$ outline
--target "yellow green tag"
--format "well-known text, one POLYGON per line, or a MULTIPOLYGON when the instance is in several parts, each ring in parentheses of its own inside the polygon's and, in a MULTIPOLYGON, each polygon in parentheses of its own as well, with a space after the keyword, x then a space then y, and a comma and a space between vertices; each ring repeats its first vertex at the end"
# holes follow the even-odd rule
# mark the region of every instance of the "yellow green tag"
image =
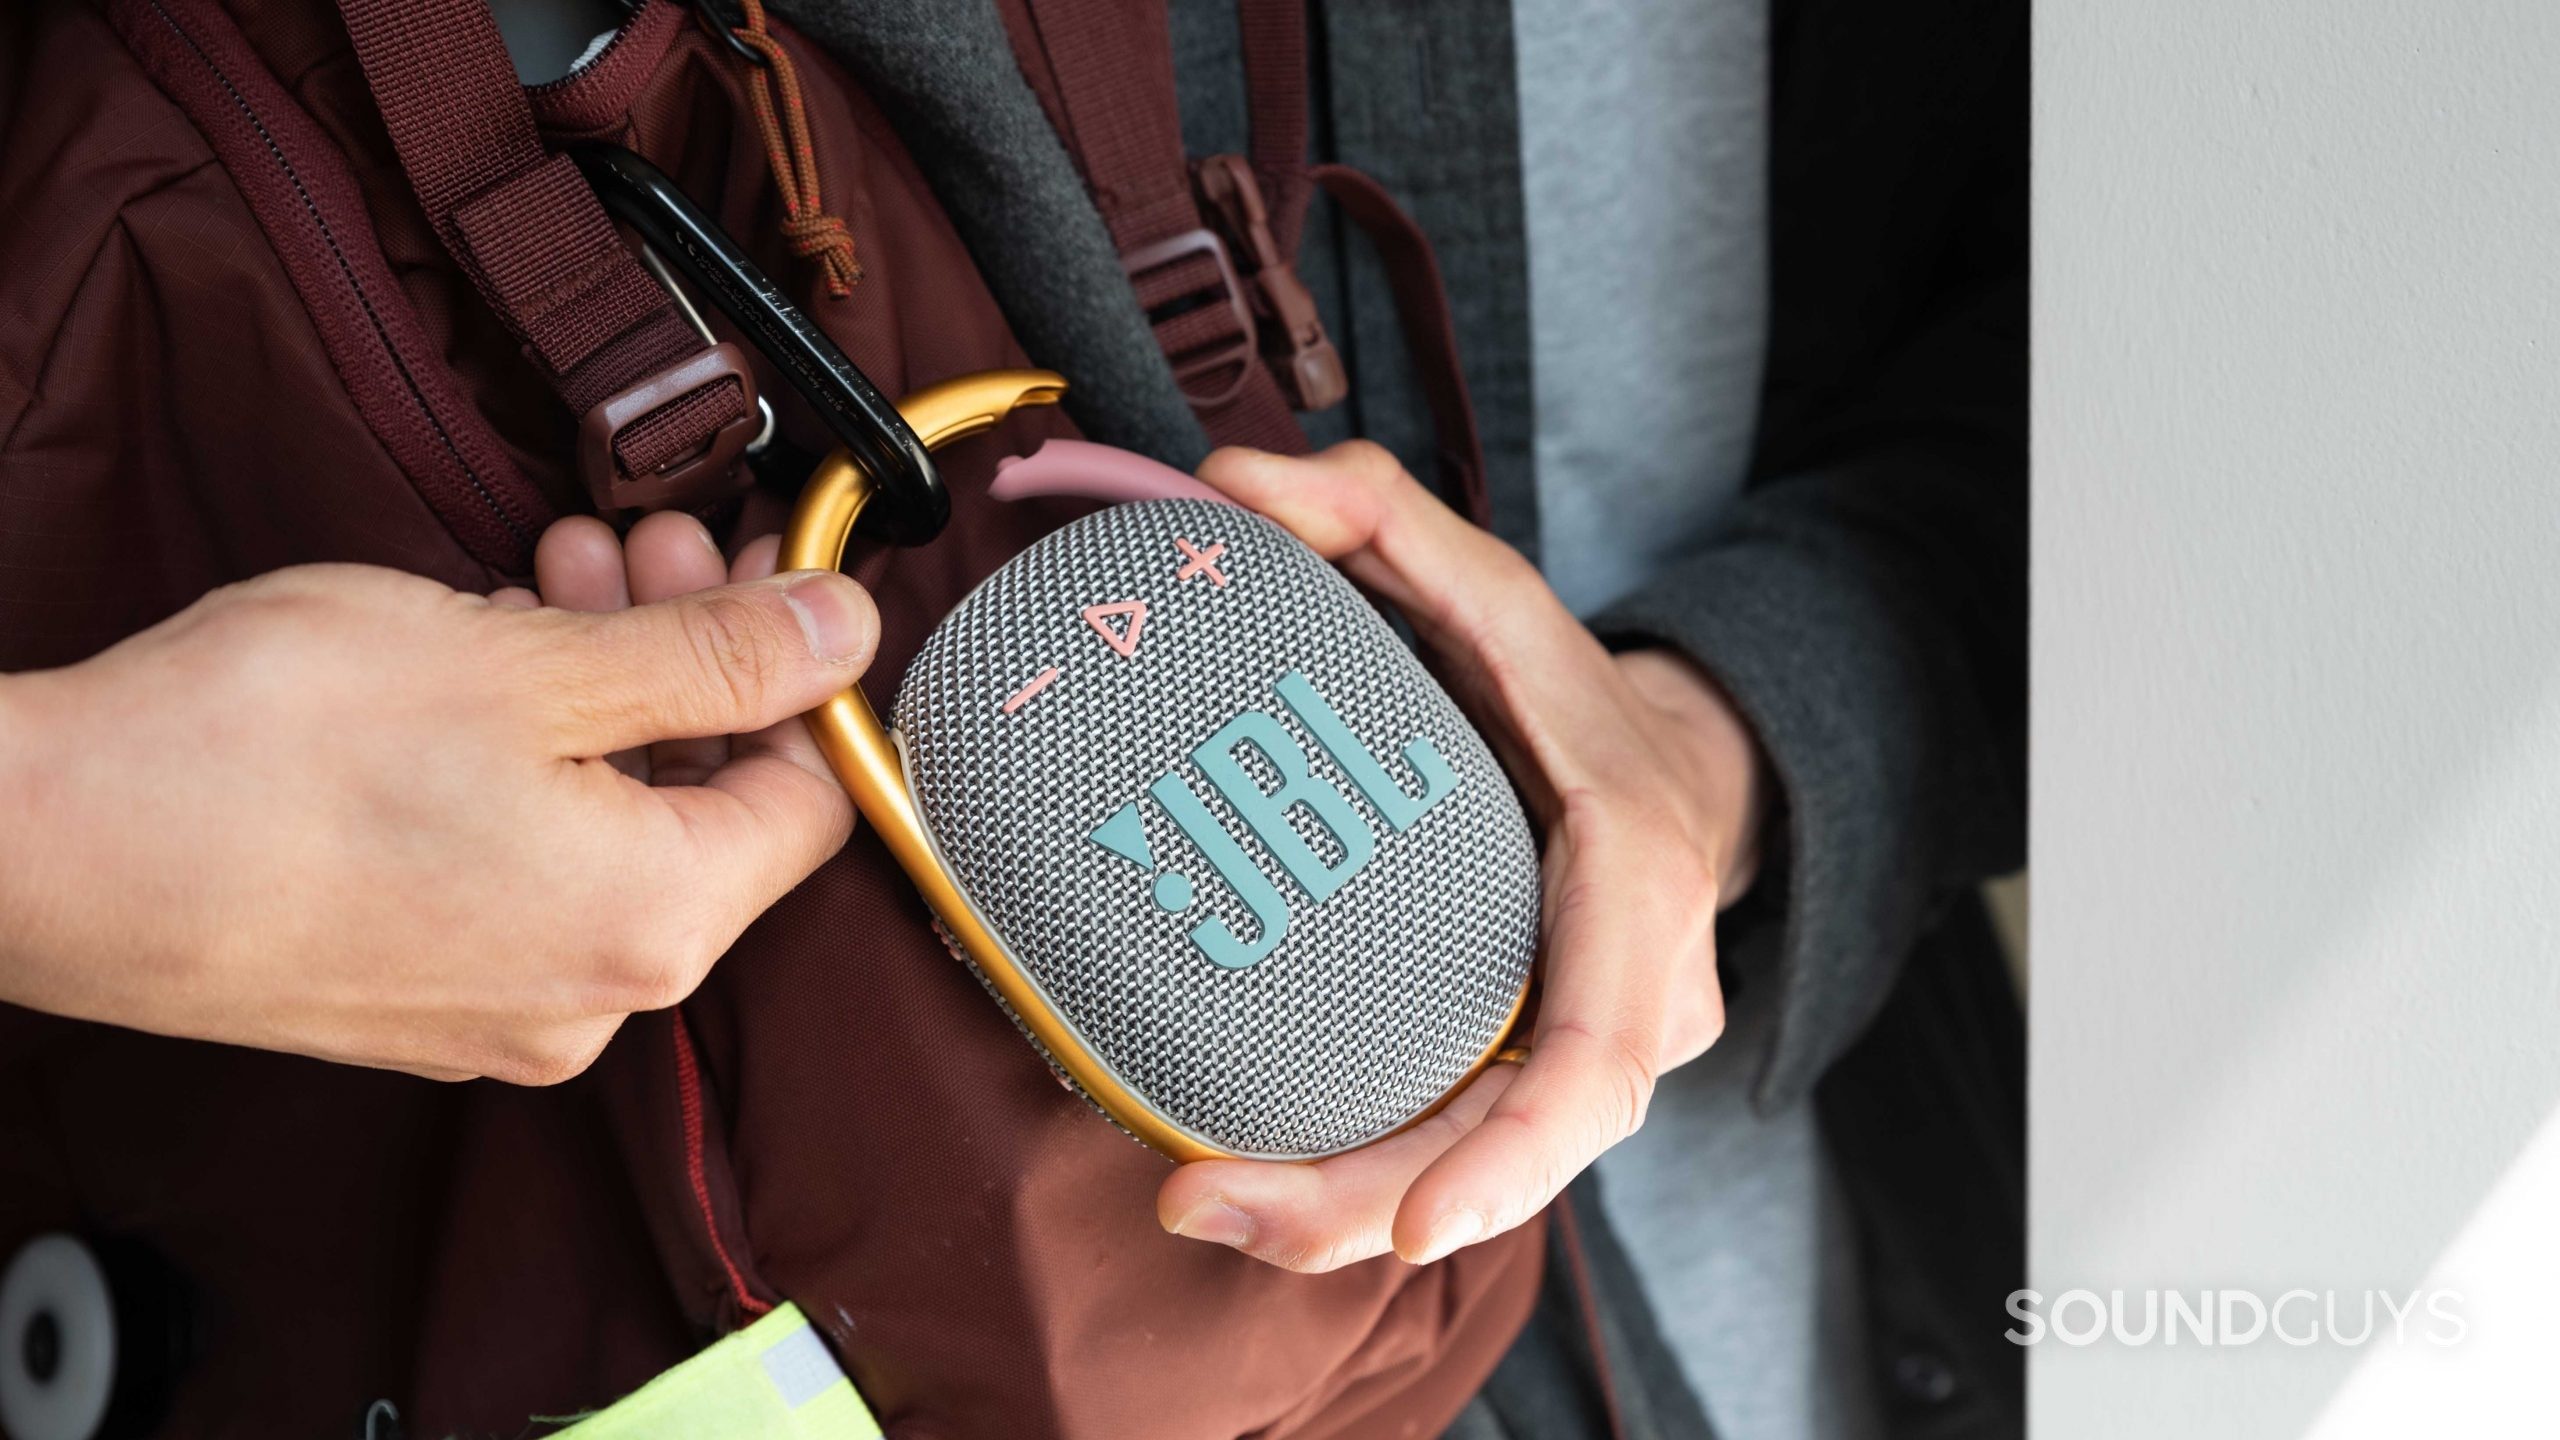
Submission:
POLYGON ((557 1435, 557 1440, 665 1440, 881 1440, 882 1431, 808 1319, 794 1305, 786 1304, 657 1377, 609 1409, 587 1417, 557 1435))

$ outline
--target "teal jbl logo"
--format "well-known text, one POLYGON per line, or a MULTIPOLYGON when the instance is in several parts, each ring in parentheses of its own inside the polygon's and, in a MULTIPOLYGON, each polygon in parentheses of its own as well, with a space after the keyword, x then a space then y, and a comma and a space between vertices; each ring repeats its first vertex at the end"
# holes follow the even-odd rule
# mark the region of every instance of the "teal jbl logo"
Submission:
MULTIPOLYGON (((1377 839, 1345 793, 1311 773, 1309 758, 1277 715, 1249 709, 1194 749, 1189 757, 1299 887, 1320 905, 1360 872, 1376 852, 1377 839), (1341 854, 1329 866, 1288 822, 1291 810, 1302 810, 1332 837, 1341 854), (1277 788, 1264 790, 1238 758, 1248 745, 1281 777, 1277 788)), ((1268 956, 1284 939, 1291 921, 1288 903, 1179 774, 1168 770, 1146 792, 1209 862, 1253 916, 1259 931, 1248 943, 1220 918, 1205 918, 1187 933, 1206 958, 1226 968, 1247 968, 1268 956)), ((1401 757, 1423 782, 1420 796, 1410 795, 1367 750, 1303 674, 1292 671, 1274 682, 1278 697, 1318 746, 1396 833, 1407 830, 1455 788, 1456 774, 1426 736, 1415 735, 1402 746, 1401 757)), ((1136 800, 1123 805, 1088 835, 1095 843, 1134 863, 1155 869, 1136 800)), ((1159 907, 1177 913, 1190 909, 1196 891, 1189 875, 1165 869, 1154 878, 1153 897, 1159 907)))

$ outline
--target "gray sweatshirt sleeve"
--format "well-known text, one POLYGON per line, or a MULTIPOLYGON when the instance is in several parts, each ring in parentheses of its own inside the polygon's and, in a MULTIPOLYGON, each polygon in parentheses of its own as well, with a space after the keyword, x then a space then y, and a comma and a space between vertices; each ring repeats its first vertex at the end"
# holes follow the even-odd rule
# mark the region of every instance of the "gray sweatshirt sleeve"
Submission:
POLYGON ((1745 493, 1704 547, 1594 622, 1614 645, 1661 643, 1683 650, 1719 681, 1758 735, 1782 793, 1767 842, 1775 862, 1764 876, 1784 935, 1776 974, 1778 1022, 1757 1079, 1757 1103, 1773 1109, 1805 1093, 1880 1007, 1901 961, 1941 896, 2019 864, 2023 846, 2026 543, 2023 284, 2009 280, 1969 294, 1897 355, 1872 396, 1824 423, 1830 443, 1798 466, 1773 472, 1745 493))

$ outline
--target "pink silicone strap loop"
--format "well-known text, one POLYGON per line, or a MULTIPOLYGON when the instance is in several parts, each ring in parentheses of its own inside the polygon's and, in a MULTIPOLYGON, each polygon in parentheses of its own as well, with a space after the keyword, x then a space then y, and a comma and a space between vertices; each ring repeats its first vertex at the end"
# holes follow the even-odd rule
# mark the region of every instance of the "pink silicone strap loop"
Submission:
POLYGON ((1047 497, 1083 498, 1115 503, 1162 499, 1196 499, 1231 505, 1235 503, 1188 474, 1141 455, 1107 445, 1067 439, 1050 439, 1030 456, 1001 460, 989 494, 1000 501, 1047 497))

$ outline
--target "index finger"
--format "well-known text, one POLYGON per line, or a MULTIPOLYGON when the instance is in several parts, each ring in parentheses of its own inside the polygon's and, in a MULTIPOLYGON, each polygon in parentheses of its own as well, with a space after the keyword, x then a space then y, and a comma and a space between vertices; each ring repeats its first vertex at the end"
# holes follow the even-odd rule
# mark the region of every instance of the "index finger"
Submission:
POLYGON ((1562 790, 1598 786, 1597 769, 1626 759, 1616 748, 1576 743, 1576 738, 1615 730, 1617 684, 1607 652, 1520 553, 1441 503, 1405 472, 1390 453, 1367 441, 1352 441, 1305 459, 1232 449, 1216 452, 1201 466, 1201 479, 1283 525, 1357 581, 1402 611, 1441 664, 1441 675, 1508 764, 1535 811, 1552 813, 1562 790))
POLYGON ((1385 597, 1426 630, 1478 639, 1522 591, 1501 581, 1507 577, 1537 582, 1535 571, 1516 550, 1452 510, 1407 473, 1391 452, 1371 442, 1355 439, 1306 458, 1231 448, 1214 452, 1199 468, 1202 481, 1280 524, 1356 580, 1385 597))
POLYGON ((699 785, 658 787, 651 791, 680 822, 684 838, 683 855, 668 872, 684 875, 694 908, 688 918, 705 929, 698 952, 706 966, 759 916, 843 848, 855 825, 853 802, 822 765, 813 769, 768 751, 730 760, 699 785))

